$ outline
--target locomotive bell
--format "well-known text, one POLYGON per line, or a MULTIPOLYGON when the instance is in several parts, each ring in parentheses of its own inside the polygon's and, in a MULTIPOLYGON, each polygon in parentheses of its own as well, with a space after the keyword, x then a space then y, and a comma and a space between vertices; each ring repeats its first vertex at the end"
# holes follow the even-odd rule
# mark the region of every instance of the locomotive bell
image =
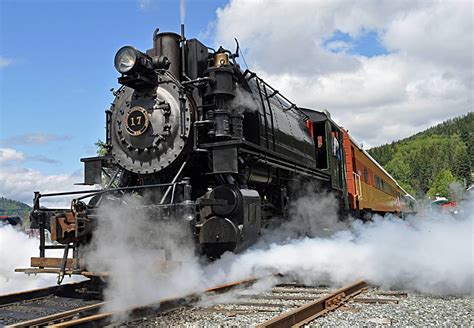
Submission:
POLYGON ((214 67, 218 67, 225 66, 229 65, 229 57, 227 53, 221 52, 219 52, 214 55, 214 67))

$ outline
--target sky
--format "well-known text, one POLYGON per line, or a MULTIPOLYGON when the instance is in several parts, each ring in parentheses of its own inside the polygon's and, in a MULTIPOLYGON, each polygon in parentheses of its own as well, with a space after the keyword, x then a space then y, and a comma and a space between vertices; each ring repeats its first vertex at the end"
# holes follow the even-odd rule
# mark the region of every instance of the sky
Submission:
MULTIPOLYGON (((473 91, 473 23, 474 11, 472 1, 312 1, 188 0, 183 4, 187 38, 196 37, 208 45, 215 47, 221 45, 234 49, 234 37, 238 37, 248 66, 299 106, 329 110, 334 120, 346 128, 366 148, 406 137, 444 120, 472 111, 473 91)), ((82 182, 83 167, 80 158, 96 155, 94 142, 105 137, 105 111, 113 100, 110 89, 119 87, 113 61, 116 52, 122 45, 132 45, 141 50, 151 48, 153 29, 178 32, 180 21, 180 1, 148 0, 61 1, 57 0, 1 0, 0 8, 0 195, 30 203, 35 190, 46 192, 77 189, 73 184, 82 182)))

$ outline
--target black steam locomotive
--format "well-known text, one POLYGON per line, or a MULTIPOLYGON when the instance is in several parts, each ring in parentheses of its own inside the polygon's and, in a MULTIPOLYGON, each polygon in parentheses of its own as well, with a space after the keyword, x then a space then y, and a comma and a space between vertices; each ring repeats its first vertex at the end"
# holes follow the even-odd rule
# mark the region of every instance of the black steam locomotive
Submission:
MULTIPOLYGON (((77 258, 77 250, 91 240, 96 222, 100 219, 96 211, 103 200, 112 196, 119 198, 130 193, 147 195, 148 203, 143 205, 151 212, 187 222, 192 230, 198 249, 210 256, 217 256, 225 251, 240 251, 256 241, 262 228, 276 218, 285 218, 295 182, 317 181, 318 185, 340 195, 342 209, 347 208, 346 194, 345 163, 342 156, 332 156, 333 149, 342 143, 342 131, 330 118, 328 113, 299 108, 251 71, 241 69, 235 60, 239 53, 238 44, 235 53, 222 48, 213 50, 196 39, 185 39, 184 34, 160 33, 156 30, 153 36, 153 48, 143 52, 129 46, 122 47, 115 56, 115 67, 121 75, 117 80, 122 86, 114 94, 115 98, 110 109, 106 111, 106 155, 97 157, 80 159, 85 163, 85 185, 103 184, 104 173, 109 178, 105 188, 92 191, 74 200, 70 210, 45 209, 40 206, 40 198, 75 193, 45 194, 36 193, 32 221, 41 231, 40 258, 45 258, 45 250, 52 246, 45 245, 44 232, 49 229, 52 239, 64 245, 66 254, 71 246, 77 258), (87 205, 82 199, 93 196, 87 205)), ((63 272, 67 264, 65 259, 61 264, 63 272)))

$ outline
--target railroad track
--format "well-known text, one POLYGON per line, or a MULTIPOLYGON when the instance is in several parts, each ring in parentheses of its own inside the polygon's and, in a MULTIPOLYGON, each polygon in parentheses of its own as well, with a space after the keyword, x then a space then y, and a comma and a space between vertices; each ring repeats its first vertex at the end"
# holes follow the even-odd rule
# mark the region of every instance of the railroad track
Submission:
POLYGON ((101 312, 100 310, 107 303, 100 300, 101 295, 94 292, 92 298, 90 290, 89 281, 27 291, 0 296, 0 325, 8 325, 8 327, 40 327, 44 326, 57 327, 88 327, 95 326, 100 327, 111 323, 115 316, 123 314, 132 319, 154 313, 168 311, 199 300, 204 295, 223 293, 238 287, 244 287, 255 282, 255 278, 243 280, 209 288, 199 293, 194 293, 173 298, 164 299, 152 304, 130 308, 115 312, 101 312))
POLYGON ((318 317, 345 305, 348 301, 363 303, 394 303, 396 299, 366 298, 354 298, 367 290, 368 286, 364 281, 358 281, 337 290, 322 286, 307 286, 295 283, 279 284, 270 289, 260 290, 252 285, 259 280, 253 278, 214 287, 200 292, 162 300, 145 306, 131 307, 119 312, 99 312, 104 303, 97 299, 87 298, 80 291, 87 288, 87 282, 69 284, 4 296, 0 296, 0 324, 16 327, 44 326, 61 327, 97 327, 117 323, 123 326, 174 326, 197 323, 201 320, 208 325, 212 323, 220 324, 232 319, 239 325, 265 327, 297 327, 305 325, 318 317))
POLYGON ((88 315, 98 312, 103 303, 101 299, 102 295, 97 285, 90 280, 38 289, 24 291, 0 296, 0 326, 7 325, 10 327, 21 327, 44 326, 64 321, 82 315, 88 315))
MULTIPOLYGON (((171 311, 198 301, 202 297, 206 295, 221 294, 237 288, 243 288, 252 284, 258 280, 255 278, 250 278, 248 279, 242 280, 221 285, 206 289, 202 291, 172 298, 163 299, 157 302, 136 307, 132 307, 119 311, 101 313, 67 321, 62 322, 51 326, 56 328, 65 327, 100 327, 114 323, 115 318, 125 316, 131 320, 149 315, 171 311)), ((121 322, 121 324, 126 324, 125 322, 121 322)))
POLYGON ((121 326, 142 327, 158 326, 162 327, 173 326, 214 326, 219 327, 223 326, 270 327, 297 327, 306 325, 319 317, 327 314, 331 311, 341 308, 346 311, 351 309, 350 304, 355 303, 367 305, 372 304, 397 303, 396 296, 406 296, 406 294, 385 292, 370 292, 370 298, 364 297, 365 292, 370 288, 364 281, 358 281, 337 290, 333 288, 322 286, 307 286, 296 283, 279 284, 269 289, 262 291, 257 288, 238 289, 230 293, 203 298, 199 302, 192 304, 185 304, 171 311, 164 311, 126 322, 121 322, 121 326))

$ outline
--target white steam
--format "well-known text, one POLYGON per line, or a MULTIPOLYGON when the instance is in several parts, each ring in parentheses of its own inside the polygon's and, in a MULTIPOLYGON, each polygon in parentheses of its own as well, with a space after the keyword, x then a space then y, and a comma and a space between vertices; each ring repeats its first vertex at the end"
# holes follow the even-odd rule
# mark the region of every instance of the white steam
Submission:
POLYGON ((237 88, 235 91, 235 97, 229 102, 228 106, 232 109, 233 109, 239 113, 243 113, 246 111, 250 111, 254 112, 257 108, 257 101, 252 95, 237 88))
MULTIPOLYGON (((387 288, 399 288, 440 295, 472 294, 474 277, 473 262, 473 238, 474 200, 465 201, 459 208, 460 214, 456 216, 446 213, 432 213, 428 211, 409 217, 405 220, 395 217, 374 217, 373 222, 350 221, 346 225, 339 222, 335 214, 337 199, 331 195, 314 193, 304 189, 304 195, 292 204, 290 212, 292 220, 273 230, 267 229, 259 243, 242 254, 227 253, 214 263, 207 263, 194 255, 193 237, 185 223, 176 218, 161 218, 156 215, 139 211, 141 200, 132 197, 121 200, 121 204, 113 203, 104 206, 99 212, 101 219, 92 244, 86 255, 90 271, 108 271, 110 275, 109 284, 105 292, 106 300, 111 301, 105 311, 134 305, 155 302, 161 298, 178 296, 219 284, 244 278, 280 273, 304 283, 331 282, 337 286, 359 279, 387 288), (166 267, 161 266, 164 259, 163 249, 172 249, 173 264, 166 267), (308 226, 314 238, 302 234, 301 226, 308 226)), ((28 267, 30 256, 37 256, 39 242, 37 238, 31 238, 9 226, 0 228, 0 292, 4 293, 52 285, 56 282, 56 275, 27 276, 13 271, 16 267, 28 267)), ((50 256, 62 256, 51 252, 50 256)))
POLYGON ((147 213, 139 209, 142 204, 142 200, 134 197, 126 197, 118 203, 105 204, 100 209, 99 214, 101 218, 97 229, 94 233, 93 243, 87 253, 88 270, 109 272, 108 287, 105 292, 105 299, 110 301, 105 310, 123 309, 131 305, 144 304, 157 301, 161 298, 175 296, 199 288, 200 277, 193 273, 199 272, 198 260, 194 255, 193 241, 191 233, 184 223, 172 218, 162 218, 152 213, 147 213), (172 250, 173 263, 165 262, 165 249, 172 250))
POLYGON ((180 0, 180 4, 179 2, 180 8, 180 18, 181 24, 185 24, 186 8, 186 0, 180 0))
MULTIPOLYGON (((161 218, 150 213, 146 214, 137 210, 142 202, 135 198, 125 198, 120 205, 105 205, 100 212, 101 220, 88 256, 89 271, 110 271, 109 285, 105 293, 106 299, 111 302, 106 310, 122 308, 133 305, 155 302, 161 298, 186 294, 208 287, 253 276, 264 276, 279 272, 306 284, 327 282, 339 285, 359 279, 387 288, 399 288, 440 295, 455 294, 468 294, 473 292, 473 236, 474 204, 472 200, 463 204, 461 215, 454 217, 447 213, 422 213, 403 220, 397 217, 374 217, 373 221, 365 223, 357 220, 341 223, 335 214, 338 202, 334 196, 322 193, 316 194, 310 189, 303 189, 303 196, 293 203, 290 210, 292 220, 274 229, 266 229, 262 240, 256 245, 242 254, 226 253, 217 261, 209 263, 194 256, 193 236, 182 221, 176 218, 161 218), (160 265, 163 258, 162 248, 172 249, 173 261, 180 261, 180 266, 163 269, 160 265), (302 226, 309 227, 312 237, 302 234, 302 226)), ((205 298, 204 302, 214 302, 205 298)))
POLYGON ((284 220, 282 224, 276 227, 271 227, 263 230, 263 242, 267 244, 276 243, 281 243, 285 241, 291 241, 303 236, 314 237, 330 236, 340 230, 349 228, 352 218, 341 221, 338 215, 339 203, 334 194, 329 193, 322 191, 318 191, 318 186, 313 185, 300 186, 293 188, 292 194, 295 195, 296 200, 291 203, 289 207, 288 220, 284 220))
MULTIPOLYGON (((474 203, 472 199, 461 206, 461 215, 455 217, 448 213, 422 213, 409 217, 405 220, 392 216, 374 217, 373 222, 364 223, 358 220, 352 222, 348 229, 338 231, 329 237, 306 237, 282 241, 279 233, 274 243, 267 236, 267 243, 240 255, 228 254, 206 269, 221 277, 225 276, 233 279, 250 275, 262 275, 276 272, 294 277, 297 280, 308 284, 326 281, 339 285, 359 279, 387 288, 402 288, 437 295, 460 294, 472 294, 474 278, 473 237, 474 203)), ((313 197, 313 202, 308 202, 302 198, 298 203, 300 207, 297 215, 306 218, 319 218, 318 199, 313 197)))
MULTIPOLYGON (((22 231, 16 229, 9 225, 0 227, 0 293, 5 294, 19 291, 56 285, 57 277, 53 274, 29 275, 13 272, 17 268, 26 268, 30 267, 30 258, 39 256, 39 239, 35 237, 30 237, 22 231)), ((48 250, 46 254, 52 257, 62 257, 62 251, 58 250, 48 250)), ((71 278, 65 277, 64 282, 78 279, 78 277, 71 278)))

